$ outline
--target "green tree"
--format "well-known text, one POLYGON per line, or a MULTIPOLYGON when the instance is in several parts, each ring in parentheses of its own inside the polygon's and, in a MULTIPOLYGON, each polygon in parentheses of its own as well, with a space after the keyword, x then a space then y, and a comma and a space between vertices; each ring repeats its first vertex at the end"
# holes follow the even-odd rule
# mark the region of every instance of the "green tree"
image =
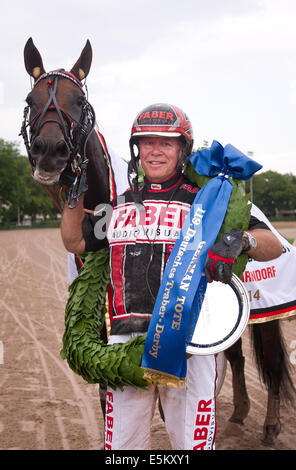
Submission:
POLYGON ((0 138, 0 222, 9 226, 12 223, 21 222, 25 214, 30 216, 34 223, 37 213, 45 216, 55 216, 56 212, 55 206, 43 187, 34 181, 32 177, 32 171, 27 157, 21 156, 17 147, 14 143, 4 141, 0 138))
POLYGON ((45 218, 46 216, 55 217, 56 209, 54 205, 52 200, 42 186, 33 180, 31 168, 29 164, 27 159, 25 159, 25 163, 23 167, 23 178, 24 184, 26 188, 26 196, 24 199, 22 209, 23 214, 30 215, 32 222, 35 222, 37 214, 41 215, 45 218))
MULTIPOLYGON (((253 202, 268 216, 273 216, 277 215, 277 212, 281 210, 291 210, 295 209, 296 203, 296 178, 290 174, 282 174, 272 171, 267 171, 253 176, 253 202)), ((247 191, 249 190, 249 186, 247 186, 247 191)))
POLYGON ((16 213, 20 197, 21 177, 18 170, 17 159, 20 155, 18 150, 14 144, 0 139, 0 214, 1 220, 11 221, 16 213))

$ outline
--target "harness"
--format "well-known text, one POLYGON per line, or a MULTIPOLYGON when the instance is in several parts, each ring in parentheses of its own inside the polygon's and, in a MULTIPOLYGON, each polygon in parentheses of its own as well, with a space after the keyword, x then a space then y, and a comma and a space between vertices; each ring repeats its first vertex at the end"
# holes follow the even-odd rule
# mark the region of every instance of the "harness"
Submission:
POLYGON ((24 114, 20 134, 23 138, 33 171, 35 167, 35 162, 31 154, 31 149, 35 139, 39 135, 41 130, 44 125, 50 122, 56 123, 60 128, 70 151, 70 156, 67 165, 60 178, 61 182, 68 183, 72 183, 68 193, 68 201, 69 207, 76 207, 80 196, 86 186, 86 168, 88 160, 86 157, 86 148, 87 142, 95 126, 95 113, 93 108, 86 98, 82 83, 72 74, 63 70, 65 69, 61 69, 42 74, 35 83, 34 87, 42 80, 47 79, 49 97, 44 109, 30 119, 29 117, 30 107, 29 105, 24 108, 24 114), (81 114, 78 121, 72 116, 59 106, 56 95, 59 78, 64 78, 69 80, 79 87, 82 93, 81 100, 81 114), (56 110, 59 119, 47 119, 43 121, 44 117, 49 110, 56 110), (78 152, 82 147, 82 155, 78 152))

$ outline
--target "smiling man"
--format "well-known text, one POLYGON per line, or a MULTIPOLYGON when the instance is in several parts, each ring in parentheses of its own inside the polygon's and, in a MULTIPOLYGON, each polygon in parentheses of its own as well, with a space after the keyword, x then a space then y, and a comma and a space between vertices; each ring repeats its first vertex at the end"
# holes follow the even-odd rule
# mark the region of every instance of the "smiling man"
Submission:
POLYGON ((160 137, 148 136, 139 138, 139 148, 141 164, 147 180, 156 183, 162 183, 170 179, 176 172, 177 165, 184 151, 184 147, 179 138, 175 137, 176 138, 160 137))
MULTIPOLYGON (((183 173, 193 145, 193 135, 191 123, 185 113, 175 106, 166 104, 154 104, 141 111, 133 123, 130 140, 131 158, 129 169, 132 180, 131 189, 116 199, 108 213, 97 216, 83 213, 83 196, 76 209, 71 210, 65 205, 62 223, 62 237, 67 250, 74 253, 97 250, 110 246, 110 277, 113 296, 110 343, 122 343, 137 335, 147 332, 166 263, 182 228, 183 223, 198 192, 199 188, 188 180, 183 173), (145 174, 144 183, 138 186, 138 167, 140 162, 145 174)), ((140 390, 128 385, 123 391, 107 389, 105 448, 116 450, 141 450, 150 448, 150 428, 157 397, 160 396, 165 417, 165 421, 172 448, 183 450, 209 450, 214 448, 216 432, 216 410, 215 389, 217 377, 216 357, 210 356, 192 356, 187 361, 187 388, 148 386, 146 390, 140 390)), ((264 260, 275 258, 281 255, 283 248, 271 231, 255 218, 251 218, 248 234, 238 230, 211 248, 209 259, 205 267, 208 283, 214 279, 226 283, 230 280, 233 260, 243 251, 248 252, 253 259, 264 260)), ((160 346, 163 325, 159 325, 155 339, 156 350, 160 346)))

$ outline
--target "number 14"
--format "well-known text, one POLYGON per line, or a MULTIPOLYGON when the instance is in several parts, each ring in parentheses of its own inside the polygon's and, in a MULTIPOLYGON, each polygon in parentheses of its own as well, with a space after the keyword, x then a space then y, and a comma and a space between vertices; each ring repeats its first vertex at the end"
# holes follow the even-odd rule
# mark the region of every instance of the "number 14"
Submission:
POLYGON ((249 297, 250 302, 252 302, 253 299, 256 299, 258 302, 260 299, 260 292, 258 288, 253 295, 252 291, 248 291, 249 297))

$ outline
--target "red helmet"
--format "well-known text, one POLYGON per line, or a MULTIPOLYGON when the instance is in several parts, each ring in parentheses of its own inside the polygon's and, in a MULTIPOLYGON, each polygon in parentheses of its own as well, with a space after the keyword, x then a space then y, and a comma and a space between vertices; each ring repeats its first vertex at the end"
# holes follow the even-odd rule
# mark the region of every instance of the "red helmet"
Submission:
POLYGON ((134 145, 137 144, 137 138, 145 135, 175 137, 180 137, 185 144, 183 154, 176 168, 180 171, 184 171, 186 166, 187 160, 191 153, 193 145, 193 132, 191 122, 185 113, 180 109, 173 105, 161 103, 157 103, 144 108, 137 116, 131 129, 130 144, 131 159, 128 168, 128 174, 130 185, 134 190, 134 195, 135 199, 139 196, 138 189, 138 176, 139 154, 135 156, 134 149, 134 145))
POLYGON ((193 144, 193 132, 191 122, 185 113, 177 107, 169 104, 157 103, 144 108, 137 116, 133 124, 131 132, 131 138, 134 142, 134 138, 139 136, 150 135, 173 137, 178 137, 183 136, 186 144, 186 152, 187 156, 191 152, 193 144))

